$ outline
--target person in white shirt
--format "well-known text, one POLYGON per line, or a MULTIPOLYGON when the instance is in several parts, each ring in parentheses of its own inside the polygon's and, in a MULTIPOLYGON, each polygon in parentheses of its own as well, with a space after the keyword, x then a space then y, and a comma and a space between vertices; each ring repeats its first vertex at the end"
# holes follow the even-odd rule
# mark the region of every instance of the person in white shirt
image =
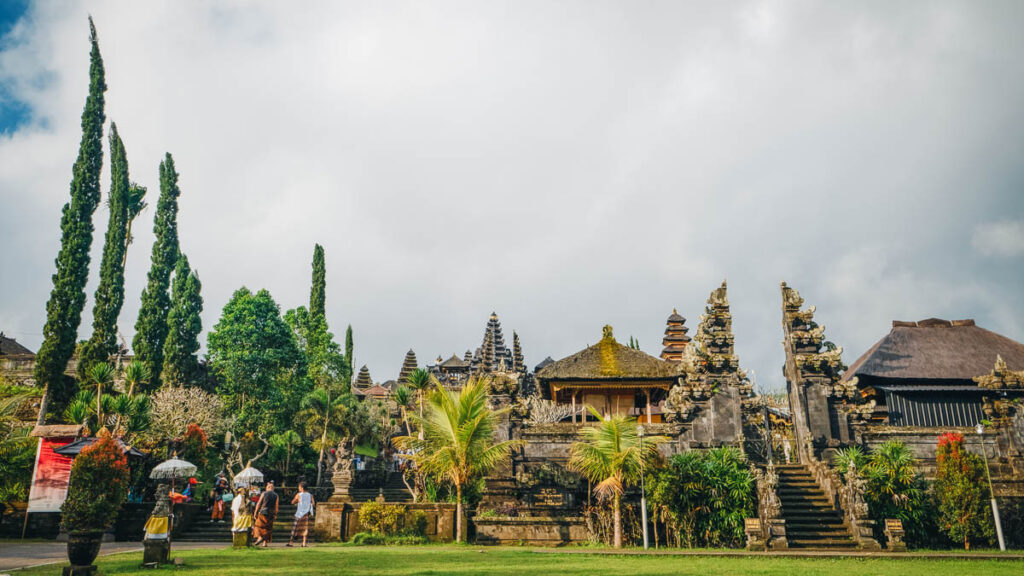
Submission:
POLYGON ((311 493, 307 491, 307 482, 300 482, 298 487, 299 491, 292 500, 292 504, 297 506, 295 514, 295 521, 288 546, 289 547, 293 546, 297 536, 301 534, 302 540, 302 547, 307 547, 307 538, 309 526, 309 522, 313 515, 313 511, 315 503, 311 493))

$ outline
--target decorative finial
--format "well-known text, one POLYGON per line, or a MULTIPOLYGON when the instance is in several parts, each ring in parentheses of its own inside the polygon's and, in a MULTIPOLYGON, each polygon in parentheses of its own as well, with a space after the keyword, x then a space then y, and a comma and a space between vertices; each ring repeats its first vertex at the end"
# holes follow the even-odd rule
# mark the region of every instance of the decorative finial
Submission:
POLYGON ((603 339, 610 340, 614 341, 613 330, 612 325, 605 325, 603 328, 603 339))

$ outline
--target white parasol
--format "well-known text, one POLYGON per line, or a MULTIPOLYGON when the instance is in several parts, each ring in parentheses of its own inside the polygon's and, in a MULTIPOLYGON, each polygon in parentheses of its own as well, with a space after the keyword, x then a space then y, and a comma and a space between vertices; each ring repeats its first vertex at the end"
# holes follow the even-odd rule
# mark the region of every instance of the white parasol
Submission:
POLYGON ((249 486, 254 483, 258 483, 263 482, 264 476, 259 470, 250 466, 244 469, 234 477, 234 482, 236 486, 249 486))
POLYGON ((152 471, 150 475, 150 479, 167 479, 171 480, 187 478, 196 474, 197 467, 192 463, 179 459, 175 456, 156 466, 152 471))

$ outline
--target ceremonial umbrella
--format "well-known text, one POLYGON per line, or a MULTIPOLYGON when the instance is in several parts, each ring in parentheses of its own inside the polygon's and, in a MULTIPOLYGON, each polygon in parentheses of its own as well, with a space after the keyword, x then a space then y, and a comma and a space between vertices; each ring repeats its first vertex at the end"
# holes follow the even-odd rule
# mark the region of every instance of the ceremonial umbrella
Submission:
POLYGON ((235 475, 234 480, 236 486, 249 486, 254 483, 262 482, 264 478, 263 474, 257 469, 250 466, 242 470, 239 474, 235 475))
POLYGON ((191 463, 177 458, 176 453, 172 458, 156 466, 152 471, 150 475, 151 479, 163 480, 170 479, 172 482, 172 487, 174 479, 180 479, 187 478, 195 474, 197 467, 191 463))

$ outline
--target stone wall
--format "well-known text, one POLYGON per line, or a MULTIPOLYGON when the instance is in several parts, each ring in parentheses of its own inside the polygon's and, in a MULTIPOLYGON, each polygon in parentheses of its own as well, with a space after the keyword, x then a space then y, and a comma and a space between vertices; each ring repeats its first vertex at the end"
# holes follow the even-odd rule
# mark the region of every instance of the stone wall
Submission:
POLYGON ((476 530, 476 543, 496 545, 507 544, 517 544, 537 546, 557 546, 588 542, 590 539, 584 518, 578 516, 546 517, 489 517, 483 518, 478 515, 473 520, 476 530))
POLYGON ((979 437, 974 428, 952 428, 946 429, 890 426, 868 426, 863 435, 863 442, 865 449, 870 450, 889 440, 898 440, 907 446, 918 460, 918 469, 927 479, 933 479, 936 472, 936 451, 938 435, 945 432, 957 432, 963 435, 965 447, 972 453, 983 454, 982 441, 992 477, 994 491, 998 497, 1024 497, 1024 458, 1016 452, 1007 440, 1006 434, 992 430, 986 430, 983 436, 979 437))
MULTIPOLYGON (((338 503, 327 502, 318 504, 313 531, 320 541, 348 541, 358 532, 367 531, 359 522, 359 510, 363 504, 354 502, 338 503)), ((423 512, 427 521, 426 534, 429 540, 446 542, 454 540, 456 520, 456 504, 436 503, 400 504, 396 503, 393 505, 402 505, 409 509, 423 512)))

